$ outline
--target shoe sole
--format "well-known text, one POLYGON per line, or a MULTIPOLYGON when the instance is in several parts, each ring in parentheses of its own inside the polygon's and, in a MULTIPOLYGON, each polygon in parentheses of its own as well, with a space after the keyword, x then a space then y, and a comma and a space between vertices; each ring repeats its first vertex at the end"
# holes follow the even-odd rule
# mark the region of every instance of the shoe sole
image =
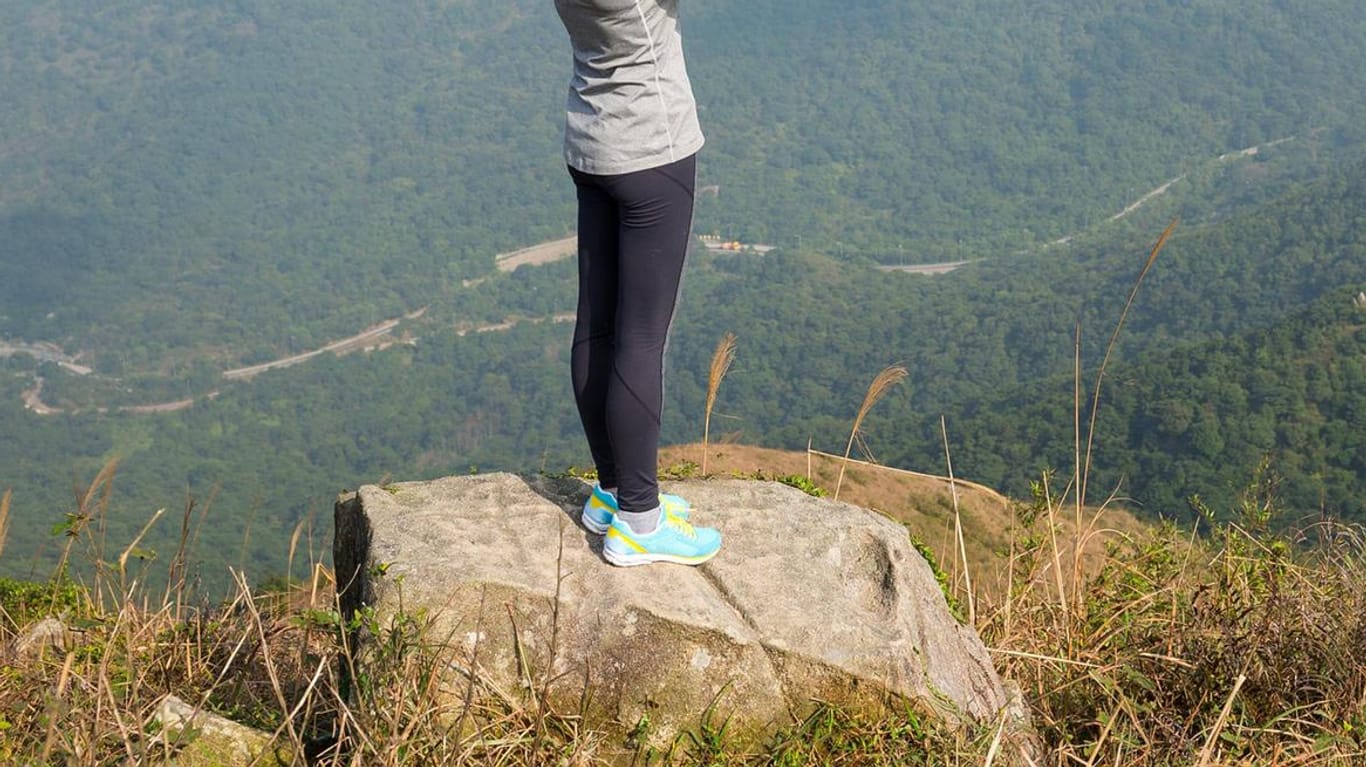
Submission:
POLYGON ((580 521, 582 526, 590 533, 595 535, 604 536, 607 532, 610 526, 610 521, 605 524, 599 523, 595 520, 590 518, 587 514, 582 514, 580 521))
POLYGON ((608 562, 619 567, 627 567, 658 563, 671 563, 690 566, 700 565, 715 557, 719 549, 698 557, 686 557, 675 555, 651 553, 631 554, 618 552, 604 547, 603 556, 608 562))

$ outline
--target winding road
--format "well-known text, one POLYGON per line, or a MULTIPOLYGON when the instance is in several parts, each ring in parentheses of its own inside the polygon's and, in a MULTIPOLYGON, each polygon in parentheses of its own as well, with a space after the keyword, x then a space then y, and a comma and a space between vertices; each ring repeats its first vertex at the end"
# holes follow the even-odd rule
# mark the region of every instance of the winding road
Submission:
MULTIPOLYGON (((393 342, 385 340, 404 320, 418 319, 426 313, 426 306, 412 312, 375 324, 351 336, 331 342, 317 349, 271 361, 224 371, 221 376, 228 381, 245 381, 270 370, 286 368, 301 364, 326 353, 341 355, 355 351, 382 348, 393 342)), ((519 266, 548 263, 573 254, 578 238, 573 236, 498 255, 494 261, 499 272, 512 271, 519 266)), ((80 375, 88 375, 92 370, 76 362, 79 356, 71 356, 52 343, 31 344, 0 341, 0 356, 27 352, 42 361, 52 361, 80 375)), ((218 397, 218 390, 213 390, 198 398, 189 398, 168 402, 113 408, 118 412, 139 413, 158 413, 173 412, 191 407, 198 399, 218 397)), ((1170 190, 1173 185, 1185 179, 1188 174, 1180 174, 1146 193, 1106 220, 1106 224, 1123 219, 1170 190)), ((34 385, 21 393, 25 408, 38 415, 56 415, 67 411, 45 404, 41 398, 44 382, 41 376, 35 376, 34 385)), ((1264 149, 1295 140, 1292 136, 1220 155, 1211 162, 1219 163, 1256 156, 1264 149)), ((959 268, 969 262, 963 261, 939 264, 881 267, 882 269, 932 274, 941 274, 959 268)), ((511 318, 503 322, 458 329, 457 334, 492 332, 509 329, 523 322, 541 322, 546 320, 533 318, 511 318)), ((564 322, 573 320, 573 313, 561 313, 547 319, 552 322, 564 322)), ((1079 232, 1049 242, 1050 246, 1066 244, 1077 236, 1079 232)), ((97 412, 109 412, 110 408, 97 408, 97 412)), ((466 283, 472 286, 482 280, 466 283)))

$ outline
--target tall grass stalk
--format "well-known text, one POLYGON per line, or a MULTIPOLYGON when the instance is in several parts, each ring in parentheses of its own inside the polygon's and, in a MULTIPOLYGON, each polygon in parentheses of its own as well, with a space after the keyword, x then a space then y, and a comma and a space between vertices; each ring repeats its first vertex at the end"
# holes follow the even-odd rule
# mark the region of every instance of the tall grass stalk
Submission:
MULTIPOLYGON (((1080 476, 1076 486, 1078 510, 1084 504, 1088 487, 1089 472, 1091 467, 1098 407, 1102 384, 1118 338, 1139 290, 1146 276, 1179 223, 1179 219, 1173 219, 1162 233, 1152 248, 1129 293, 1106 347, 1101 364, 1098 368, 1090 405, 1089 421, 1086 434, 1086 446, 1084 458, 1078 469, 1080 476)), ((1078 344, 1081 335, 1078 330, 1078 344)))
MULTIPOLYGON (((1073 362, 1074 404, 1073 413, 1074 483, 1080 484, 1080 468, 1082 464, 1082 438, 1081 417, 1083 397, 1082 358, 1082 324, 1079 316, 1074 326, 1074 357, 1073 362)), ((1074 515, 1075 529, 1080 531, 1084 504, 1084 493, 1079 492, 1073 495, 1075 500, 1074 515)))
POLYGON ((299 542, 308 521, 306 517, 300 519, 292 532, 287 552, 285 574, 286 583, 293 583, 294 560, 298 550, 299 542))
MULTIPOLYGON (((102 540, 102 535, 98 533, 94 536, 86 535, 92 524, 104 517, 112 494, 112 482, 117 470, 118 459, 111 459, 104 464, 86 489, 75 489, 76 507, 74 511, 67 514, 67 519, 59 528, 66 539, 55 571, 60 578, 68 572, 72 550, 80 540, 90 538, 89 561, 96 564, 94 586, 91 590, 99 608, 103 611, 102 567, 98 566, 104 562, 102 540)), ((96 531, 104 529, 101 521, 96 531)))
POLYGON ((121 593, 127 591, 130 586, 127 579, 127 564, 130 556, 145 557, 138 547, 142 540, 150 530, 166 511, 164 507, 155 512, 120 555, 118 562, 120 581, 119 585, 121 593))
MULTIPOLYGON (((1082 378, 1082 328, 1079 320, 1074 327, 1074 395, 1073 422, 1074 474, 1069 484, 1073 495, 1074 528, 1075 534, 1072 540, 1071 600, 1067 597, 1061 571, 1056 574, 1060 607, 1079 609, 1082 596, 1080 587, 1082 554, 1089 532, 1093 531, 1100 516, 1100 511, 1087 523, 1083 521, 1093 459, 1094 443, 1102 385, 1121 332, 1144 280, 1179 223, 1179 219, 1173 219, 1156 240, 1132 285, 1105 348, 1090 398, 1088 420, 1084 433, 1081 424, 1081 413, 1084 400, 1082 378)), ((1054 536, 1055 568, 1061 568, 1061 559, 1054 536)), ((1047 509, 1050 520, 1054 520, 1057 511, 1049 499, 1047 509)), ((1063 505, 1068 494, 1065 490, 1058 504, 1063 505)), ((1115 497, 1113 492, 1102 509, 1115 497)))
POLYGON ((1247 678, 1246 674, 1240 673, 1221 710, 1219 717, 1211 729, 1201 750, 1198 767, 1205 767, 1209 764, 1214 752, 1215 743, 1225 727, 1235 701, 1247 678))
MULTIPOLYGON (((1069 602, 1065 584, 1061 550, 1057 535, 1059 523, 1059 508, 1061 502, 1055 503, 1052 496, 1051 476, 1046 473, 1041 486, 1043 497, 1043 507, 1047 517, 1047 525, 1052 555, 1052 568, 1057 591, 1057 606, 1059 611, 1067 611, 1069 602)), ((1063 625, 1070 653, 1071 649, 1071 624, 1065 621, 1063 625)), ((1079 555, 1080 550, 1074 543, 1073 550, 1074 556, 1079 555)))
POLYGON ((180 616, 183 603, 184 590, 188 564, 187 560, 191 521, 195 504, 193 497, 187 497, 182 512, 176 552, 168 567, 168 575, 165 592, 163 596, 163 603, 174 605, 174 615, 180 616))
POLYGON ((838 500, 846 469, 856 437, 864 419, 873 406, 909 374, 905 367, 894 365, 886 368, 879 373, 870 384, 855 417, 843 457, 833 496, 834 500, 838 500))
POLYGON ((962 565, 968 608, 968 623, 976 626, 976 599, 971 577, 962 522, 958 488, 955 480, 945 416, 941 415, 941 432, 944 448, 953 509, 956 546, 962 565))
POLYGON ((8 535, 10 518, 9 514, 12 495, 12 490, 7 490, 0 497, 0 556, 3 556, 3 554, 8 535))
POLYGON ((704 430, 702 446, 703 450, 702 455, 701 470, 703 475, 707 475, 707 468, 709 452, 709 437, 711 417, 721 383, 733 363, 735 356, 736 336, 728 331, 718 343, 710 363, 704 415, 704 430))

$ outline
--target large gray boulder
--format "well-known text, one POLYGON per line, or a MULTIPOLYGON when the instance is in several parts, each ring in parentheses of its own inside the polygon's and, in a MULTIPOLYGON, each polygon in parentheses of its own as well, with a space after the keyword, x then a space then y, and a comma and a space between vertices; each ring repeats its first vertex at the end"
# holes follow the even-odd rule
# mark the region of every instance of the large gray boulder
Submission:
POLYGON ((154 740, 175 755, 163 762, 154 762, 172 767, 284 767, 294 763, 292 751, 286 747, 276 747, 270 734, 253 729, 191 705, 170 694, 156 708, 154 716, 160 730, 154 740))
POLYGON ((1007 733, 1026 729, 1022 704, 1002 684, 977 633, 952 617, 935 577, 901 525, 863 508, 813 497, 782 484, 740 480, 675 482, 666 488, 691 500, 696 522, 721 528, 725 544, 716 559, 696 569, 672 564, 616 569, 601 559, 601 540, 576 524, 589 487, 579 480, 492 474, 361 488, 337 502, 334 553, 344 612, 370 605, 383 621, 399 609, 429 615, 435 636, 448 638, 462 672, 475 666, 482 679, 510 696, 539 690, 549 678, 549 698, 560 711, 583 711, 593 726, 630 729, 647 720, 654 743, 696 726, 704 710, 742 736, 757 736, 802 714, 816 699, 858 709, 892 707, 907 699, 952 721, 1005 722, 1007 733))

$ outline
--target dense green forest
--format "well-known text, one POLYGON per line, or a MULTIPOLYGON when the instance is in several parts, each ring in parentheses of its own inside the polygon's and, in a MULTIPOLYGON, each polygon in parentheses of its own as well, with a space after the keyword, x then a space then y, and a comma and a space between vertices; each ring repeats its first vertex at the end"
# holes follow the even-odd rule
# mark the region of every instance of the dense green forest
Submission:
MULTIPOLYGON (((186 376, 204 358, 251 362, 310 347, 420 306, 450 301, 462 280, 485 273, 495 253, 564 234, 572 227, 572 203, 557 149, 568 54, 559 23, 540 0, 421 2, 379 12, 357 2, 101 3, 77 0, 29 0, 0 7, 0 178, 0 336, 62 341, 114 376, 147 371, 186 376)), ((1313 144, 1318 164, 1360 142, 1366 104, 1350 97, 1366 64, 1366 25, 1350 0, 1314 3, 1158 2, 1112 6, 1068 0, 1002 0, 937 7, 891 2, 712 0, 685 9, 690 56, 710 142, 703 157, 700 231, 887 260, 923 261, 1013 253, 1096 225, 1147 191, 1224 153, 1289 137, 1313 144)))
MULTIPOLYGON (((690 270, 670 364, 665 439, 697 439, 710 349, 725 330, 740 334, 739 357, 719 396, 717 428, 766 445, 839 449, 866 382, 885 364, 901 362, 913 371, 909 384, 879 405, 865 426, 874 455, 897 465, 937 472, 942 463, 937 416, 948 417, 959 474, 1018 491, 1045 469, 1070 467, 1073 332, 1080 322, 1088 370, 1092 370, 1152 238, 1120 240, 978 263, 940 277, 887 272, 814 254, 697 255, 690 270)), ((128 540, 157 506, 211 501, 200 539, 206 573, 240 561, 261 572, 282 569, 282 541, 301 518, 325 531, 331 495, 338 489, 389 476, 412 478, 475 470, 555 471, 587 461, 566 381, 568 324, 526 321, 500 331, 461 333, 445 319, 423 318, 405 326, 414 342, 374 353, 322 357, 242 383, 222 385, 218 396, 175 414, 93 413, 39 416, 18 404, 34 363, 14 356, 0 394, 0 431, 24 437, 4 443, 5 480, 25 514, 13 532, 18 551, 53 550, 48 528, 72 505, 67 488, 93 476, 109 457, 120 457, 109 540, 128 540)), ((1125 480, 1133 498, 1156 513, 1182 514, 1190 494, 1225 501, 1265 454, 1275 459, 1290 508, 1361 517, 1360 424, 1360 316, 1349 296, 1366 284, 1366 248, 1360 240, 1366 166, 1357 166, 1291 192, 1281 200, 1176 235, 1163 252, 1138 297, 1103 399, 1096 466, 1097 482, 1125 480), (1191 433, 1173 431, 1185 412, 1191 433)), ((493 278, 479 288, 492 305, 535 305, 544 320, 572 306, 572 264, 561 263, 493 278)), ((60 393, 79 378, 45 363, 53 404, 80 405, 60 393)), ((178 529, 173 520, 162 523, 151 548, 165 550, 178 529)), ((7 568, 40 567, 51 556, 23 561, 7 554, 7 568)), ((463 308, 476 317, 490 309, 472 301, 463 308)))
MULTIPOLYGON (((1348 290, 1333 291, 1307 309, 1269 328, 1223 340, 1184 346, 1158 358, 1110 370, 1097 412, 1094 501, 1113 491, 1160 515, 1181 516, 1197 495, 1212 509, 1227 510, 1260 473, 1295 514, 1366 520, 1366 291, 1365 281, 1348 290)), ((1020 386, 996 399, 978 403, 955 419, 958 464, 974 467, 974 477, 1021 493, 1048 468, 1070 472, 1073 462, 1074 387, 1070 377, 1020 386)), ((920 428, 928 439, 937 423, 920 428)), ((921 449, 916 457, 926 461, 933 453, 921 449)))
MULTIPOLYGON (((948 418, 960 474, 1019 491, 1045 467, 1068 468, 1074 328, 1081 327, 1085 366, 1092 371, 1150 244, 1172 215, 1185 219, 1147 280, 1121 342, 1101 410, 1097 482, 1118 483, 1152 513, 1183 514, 1190 494, 1222 500, 1269 455, 1292 508, 1362 517, 1360 335, 1346 290, 1366 283, 1362 211, 1366 209, 1366 104, 1349 97, 1366 62, 1366 23, 1352 3, 1151 2, 1110 7, 1064 0, 986 2, 931 9, 887 1, 698 0, 685 8, 685 34, 709 143, 702 157, 698 230, 779 246, 767 256, 697 252, 689 269, 669 370, 665 439, 698 438, 708 357, 723 332, 740 335, 739 358, 721 394, 715 428, 764 445, 839 449, 866 382, 891 362, 909 366, 910 382, 873 411, 865 440, 877 459, 933 472, 942 464, 937 418, 948 418), (879 266, 963 259, 971 263, 938 277, 879 270, 879 266)), ((148 550, 173 551, 183 504, 194 498, 199 568, 210 583, 222 583, 224 563, 279 573, 291 529, 303 520, 324 540, 334 492, 361 482, 491 469, 558 470, 587 460, 568 391, 566 313, 574 306, 571 262, 496 273, 494 254, 570 233, 574 208, 558 150, 568 51, 557 21, 540 0, 426 2, 374 12, 353 3, 103 4, 33 0, 0 6, 0 343, 55 341, 93 374, 22 353, 0 358, 0 487, 15 489, 15 514, 0 573, 45 573, 62 541, 51 532, 102 464, 120 459, 106 522, 111 546, 130 539, 158 507, 172 509, 149 535, 148 550), (425 306, 393 331, 394 346, 227 381, 222 370, 308 350, 425 306), (183 399, 193 406, 157 414, 119 408, 183 399), (39 381, 51 415, 23 407, 39 381), (498 332, 465 332, 513 320, 498 332)))

